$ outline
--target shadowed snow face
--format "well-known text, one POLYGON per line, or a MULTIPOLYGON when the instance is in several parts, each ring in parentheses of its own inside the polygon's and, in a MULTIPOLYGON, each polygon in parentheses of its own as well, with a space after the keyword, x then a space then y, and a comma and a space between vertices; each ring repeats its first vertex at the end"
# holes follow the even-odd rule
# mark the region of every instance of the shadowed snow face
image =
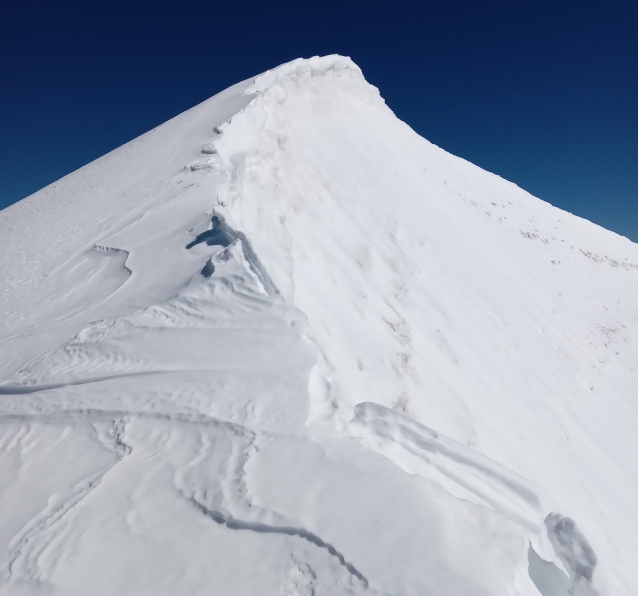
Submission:
POLYGON ((530 577, 543 596, 597 596, 598 592, 592 585, 593 574, 597 563, 597 557, 586 539, 573 520, 555 512, 549 514, 545 520, 548 537, 556 554, 568 572, 569 577, 555 565, 542 559, 538 555, 530 544, 528 553, 529 571, 530 577))
POLYGON ((548 536, 557 555, 563 563, 570 576, 572 585, 570 593, 576 596, 594 596, 598 593, 591 584, 598 559, 589 543, 574 521, 568 517, 563 516, 559 513, 550 513, 545 520, 548 536))
POLYGON ((528 554, 528 569, 529 575, 542 596, 569 596, 569 592, 571 585, 569 577, 553 563, 543 560, 536 552, 530 543, 528 554))
POLYGON ((220 246, 225 247, 235 240, 235 234, 219 216, 216 215, 211 218, 211 228, 208 230, 199 234, 193 241, 186 245, 186 248, 189 249, 197 245, 205 242, 209 246, 220 246))
MULTIPOLYGON (((267 293, 273 295, 280 292, 261 263, 250 242, 243 232, 232 229, 221 215, 215 214, 211 219, 211 225, 210 229, 197 235, 195 239, 185 246, 187 250, 204 243, 208 246, 216 246, 227 247, 236 242, 241 248, 245 261, 260 282, 267 293)), ((216 270, 211 256, 206 263, 200 273, 206 278, 210 277, 216 270)), ((221 252, 216 258, 224 259, 228 252, 221 252)))

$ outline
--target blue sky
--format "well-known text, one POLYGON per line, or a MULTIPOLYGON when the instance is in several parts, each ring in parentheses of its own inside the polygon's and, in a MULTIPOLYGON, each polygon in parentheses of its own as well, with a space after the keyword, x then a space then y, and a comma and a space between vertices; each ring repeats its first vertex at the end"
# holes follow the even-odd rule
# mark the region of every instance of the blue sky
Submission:
POLYGON ((23 0, 0 10, 0 209, 11 204, 234 83, 296 57, 336 53, 352 56, 398 116, 430 141, 512 181, 541 198, 638 241, 638 2, 634 0, 437 0, 381 2, 368 1, 264 2, 167 2, 103 0, 50 2, 23 0))

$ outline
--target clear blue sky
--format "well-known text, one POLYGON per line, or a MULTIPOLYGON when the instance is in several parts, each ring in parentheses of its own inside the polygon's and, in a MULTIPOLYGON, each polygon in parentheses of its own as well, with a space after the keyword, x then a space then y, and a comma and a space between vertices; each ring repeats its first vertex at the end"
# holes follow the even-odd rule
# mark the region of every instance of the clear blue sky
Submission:
POLYGON ((421 0, 385 2, 317 0, 313 2, 153 1, 85 0, 81 2, 21 1, 0 7, 0 208, 9 205, 236 82, 296 57, 337 53, 352 56, 398 116, 432 142, 514 182, 543 199, 638 241, 638 0, 421 0))

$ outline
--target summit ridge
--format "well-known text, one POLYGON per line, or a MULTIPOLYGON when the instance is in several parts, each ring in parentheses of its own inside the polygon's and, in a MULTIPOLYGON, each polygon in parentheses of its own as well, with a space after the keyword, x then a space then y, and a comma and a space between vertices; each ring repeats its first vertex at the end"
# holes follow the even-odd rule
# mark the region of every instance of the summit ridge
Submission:
POLYGON ((278 595, 365 594, 478 596, 631 596, 637 589, 638 514, 632 500, 638 483, 635 390, 638 380, 638 245, 536 198, 512 184, 434 146, 399 120, 349 57, 331 56, 296 60, 234 86, 0 213, 0 264, 5 275, 0 302, 0 594, 269 594, 278 595))

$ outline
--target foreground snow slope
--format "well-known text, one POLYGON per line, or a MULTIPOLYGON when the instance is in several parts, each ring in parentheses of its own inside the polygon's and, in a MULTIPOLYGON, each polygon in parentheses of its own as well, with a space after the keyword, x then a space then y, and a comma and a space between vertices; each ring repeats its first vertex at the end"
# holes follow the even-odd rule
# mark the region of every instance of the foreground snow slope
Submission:
POLYGON ((0 213, 1 305, 0 382, 0 594, 371 594, 496 595, 635 594, 638 590, 638 515, 635 504, 638 481, 638 245, 542 202, 513 185, 433 146, 396 118, 350 60, 335 56, 292 62, 224 92, 0 213))

